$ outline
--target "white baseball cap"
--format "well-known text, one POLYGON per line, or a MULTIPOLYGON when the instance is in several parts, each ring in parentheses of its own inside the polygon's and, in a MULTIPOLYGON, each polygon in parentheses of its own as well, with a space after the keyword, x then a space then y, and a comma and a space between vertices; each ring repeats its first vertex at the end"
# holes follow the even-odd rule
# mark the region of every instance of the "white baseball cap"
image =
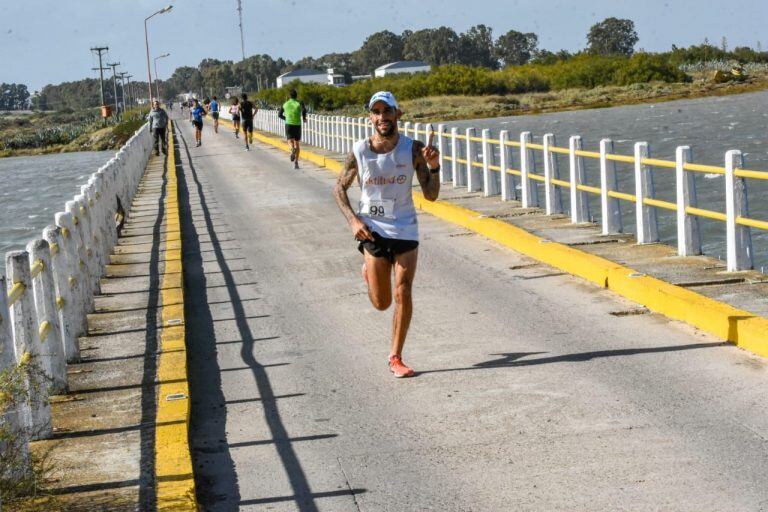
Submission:
POLYGON ((368 103, 368 109, 372 108, 372 107, 376 102, 381 101, 385 103, 391 107, 395 109, 399 109, 399 106, 394 96, 391 92, 385 91, 380 91, 373 94, 368 103))

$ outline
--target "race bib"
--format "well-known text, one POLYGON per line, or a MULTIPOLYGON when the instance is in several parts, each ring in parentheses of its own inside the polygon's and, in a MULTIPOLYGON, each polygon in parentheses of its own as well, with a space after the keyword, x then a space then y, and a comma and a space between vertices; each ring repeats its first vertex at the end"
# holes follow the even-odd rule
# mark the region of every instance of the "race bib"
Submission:
POLYGON ((378 200, 372 199, 365 201, 360 201, 359 206, 359 213, 374 219, 379 218, 394 219, 394 199, 380 199, 378 200))

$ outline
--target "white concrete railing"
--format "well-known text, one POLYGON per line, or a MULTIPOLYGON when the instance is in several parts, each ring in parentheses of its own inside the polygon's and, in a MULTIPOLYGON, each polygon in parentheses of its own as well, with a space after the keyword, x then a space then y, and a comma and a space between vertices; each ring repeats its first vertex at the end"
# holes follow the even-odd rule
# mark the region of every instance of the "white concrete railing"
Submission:
MULTIPOLYGON (((727 269, 733 271, 753 269, 753 252, 750 228, 768 230, 768 221, 748 218, 747 179, 768 180, 768 172, 743 169, 743 155, 738 149, 726 152, 723 167, 692 163, 690 146, 677 147, 675 161, 651 158, 648 142, 636 142, 633 156, 614 154, 612 139, 601 139, 599 151, 583 151, 581 136, 570 136, 568 147, 557 147, 554 134, 544 134, 541 144, 533 144, 531 132, 522 132, 516 140, 511 139, 508 130, 501 131, 497 139, 491 138, 490 130, 484 129, 478 137, 474 128, 466 128, 461 135, 458 129, 441 122, 435 131, 435 143, 441 154, 441 181, 475 192, 482 191, 485 196, 499 196, 502 201, 520 199, 523 208, 542 206, 548 215, 568 213, 573 224, 590 221, 588 196, 595 195, 600 197, 600 222, 603 234, 624 233, 621 212, 622 201, 636 204, 636 237, 639 244, 659 242, 657 214, 659 209, 676 212, 678 254, 682 256, 701 255, 700 217, 725 222, 727 269), (725 213, 698 207, 694 173, 725 175, 725 213), (675 171, 676 202, 665 201, 655 198, 653 168, 665 168, 675 171), (617 163, 633 165, 635 194, 622 193, 618 190, 617 163), (591 185, 586 182, 585 159, 599 162, 599 183, 591 185), (563 189, 567 190, 567 213, 564 207, 563 189), (567 173, 561 172, 561 157, 568 168, 567 173)), ((354 142, 372 134, 370 119, 309 114, 303 129, 303 138, 307 143, 333 152, 348 153, 354 142)), ((256 115, 254 128, 283 136, 284 124, 277 116, 277 111, 262 109, 256 115)), ((399 123, 401 133, 426 142, 431 131, 421 123, 399 123)))
MULTIPOLYGON (((27 440, 47 438, 53 434, 48 396, 67 392, 66 362, 77 362, 81 357, 77 338, 88 330, 86 315, 93 310, 94 297, 99 291, 99 280, 103 276, 110 253, 118 238, 115 219, 119 201, 127 213, 152 151, 152 139, 145 123, 109 162, 93 173, 78 195, 66 203, 64 211, 55 214, 55 223, 44 228, 41 238, 30 241, 24 250, 8 252, 6 256, 6 276, 0 275, 0 285, 7 293, 0 293, 0 370, 8 370, 31 360, 41 372, 29 372, 30 382, 23 383, 29 390, 30 400, 0 410, 0 419, 22 444, 18 447, 28 461, 27 440)), ((0 440, 0 450, 5 449, 0 440)))

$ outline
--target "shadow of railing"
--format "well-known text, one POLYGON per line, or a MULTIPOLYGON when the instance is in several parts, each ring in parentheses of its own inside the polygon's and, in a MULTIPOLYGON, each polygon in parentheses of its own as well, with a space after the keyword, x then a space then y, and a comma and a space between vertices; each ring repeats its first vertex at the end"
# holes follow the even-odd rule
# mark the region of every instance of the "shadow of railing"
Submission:
POLYGON ((605 350, 568 354, 530 359, 522 359, 533 355, 545 354, 547 352, 523 352, 492 354, 488 355, 501 357, 476 364, 470 367, 449 368, 420 371, 420 375, 425 374, 500 368, 533 366, 544 364, 578 362, 586 362, 596 359, 612 357, 621 357, 644 354, 662 353, 729 346, 729 342, 710 342, 693 344, 640 348, 605 350))
POLYGON ((348 490, 325 493, 313 493, 304 470, 293 447, 295 441, 305 442, 333 438, 335 434, 291 438, 280 415, 278 400, 296 395, 276 395, 266 370, 270 366, 259 363, 253 354, 256 342, 279 338, 275 336, 260 338, 254 337, 248 320, 264 318, 268 315, 249 316, 246 312, 237 287, 246 285, 236 283, 234 276, 237 271, 231 269, 219 239, 204 191, 183 133, 179 130, 178 135, 186 152, 189 169, 179 168, 180 213, 184 238, 185 268, 185 282, 187 301, 188 332, 195 333, 188 339, 190 358, 190 383, 193 403, 191 436, 194 440, 200 426, 197 420, 196 407, 207 414, 205 423, 206 437, 225 441, 218 447, 211 448, 217 459, 218 482, 198 482, 198 501, 203 506, 215 503, 219 510, 238 510, 240 506, 288 501, 293 501, 301 512, 315 512, 319 510, 314 499, 327 496, 355 495, 365 490, 348 490), (260 440, 229 445, 226 440, 226 421, 227 415, 222 388, 221 373, 217 359, 217 345, 241 343, 240 356, 253 375, 264 418, 270 433, 270 440, 260 440), (232 447, 256 445, 269 444, 274 446, 293 492, 291 496, 241 501, 235 469, 230 451, 232 447), (214 253, 224 282, 232 308, 233 317, 225 319, 235 323, 239 334, 239 340, 216 342, 214 330, 215 321, 207 302, 206 276, 202 263, 202 252, 200 237, 207 235, 209 240, 206 244, 214 253), (194 224, 190 199, 190 186, 195 186, 206 233, 200 233, 194 224), (216 489, 207 489, 212 483, 216 489))

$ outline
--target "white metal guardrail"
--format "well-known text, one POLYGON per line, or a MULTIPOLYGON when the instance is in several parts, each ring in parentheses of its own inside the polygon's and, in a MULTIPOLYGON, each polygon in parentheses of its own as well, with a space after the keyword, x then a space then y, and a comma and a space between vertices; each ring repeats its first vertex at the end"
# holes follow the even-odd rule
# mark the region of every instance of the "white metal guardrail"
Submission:
MULTIPOLYGON (((67 389, 66 363, 80 360, 78 337, 87 331, 86 314, 93 310, 94 297, 99 291, 99 280, 103 276, 110 253, 118 238, 115 220, 118 202, 127 210, 130 206, 150 156, 152 141, 146 123, 109 162, 93 173, 78 195, 66 203, 64 211, 55 214, 54 223, 43 230, 41 238, 30 241, 25 249, 6 253, 6 276, 0 275, 0 285, 5 293, 0 293, 0 370, 9 370, 33 361, 39 372, 29 372, 29 381, 22 384, 29 389, 30 400, 14 403, 3 397, 4 410, 0 410, 0 420, 8 427, 25 459, 29 457, 27 443, 29 439, 43 439, 53 435, 48 395, 65 393, 67 389)), ((0 439, 0 450, 9 448, 4 440, 0 439)))
MULTIPOLYGON (((455 187, 465 187, 471 192, 482 191, 485 196, 500 196, 500 200, 520 199, 524 208, 542 206, 548 215, 568 213, 573 224, 589 221, 589 195, 600 196, 600 221, 603 234, 622 233, 621 202, 635 203, 636 241, 641 244, 659 242, 657 212, 667 209, 676 213, 678 255, 685 256, 701 254, 702 244, 698 218, 713 219, 725 223, 727 270, 733 271, 753 269, 753 252, 750 228, 768 230, 768 221, 749 218, 747 198, 747 179, 768 180, 768 172, 745 169, 741 150, 731 150, 725 153, 723 167, 692 163, 690 146, 677 146, 675 161, 651 158, 648 142, 636 142, 633 155, 615 154, 612 139, 601 139, 598 151, 584 151, 580 135, 570 136, 567 147, 557 146, 554 134, 544 134, 541 144, 533 143, 531 132, 523 132, 514 140, 505 129, 494 139, 486 128, 477 136, 475 128, 466 128, 463 134, 456 128, 440 122, 435 129, 435 140, 441 155, 441 180, 455 187), (725 213, 698 207, 693 173, 724 174, 725 213), (658 199, 654 194, 653 174, 656 169, 667 169, 675 173, 675 202, 658 199), (635 190, 633 194, 618 191, 617 163, 633 166, 635 190), (599 183, 586 183, 585 160, 593 160, 600 164, 599 183), (568 212, 564 211, 563 193, 568 194, 568 212), (561 171, 561 164, 567 165, 567 172, 561 171)), ((310 144, 333 152, 348 153, 355 141, 373 134, 369 118, 358 118, 309 114, 304 125, 303 139, 310 144)), ((284 125, 274 110, 261 109, 256 115, 254 128, 280 135, 284 135, 284 125)), ((400 123, 401 133, 426 142, 431 130, 422 123, 400 123)))

